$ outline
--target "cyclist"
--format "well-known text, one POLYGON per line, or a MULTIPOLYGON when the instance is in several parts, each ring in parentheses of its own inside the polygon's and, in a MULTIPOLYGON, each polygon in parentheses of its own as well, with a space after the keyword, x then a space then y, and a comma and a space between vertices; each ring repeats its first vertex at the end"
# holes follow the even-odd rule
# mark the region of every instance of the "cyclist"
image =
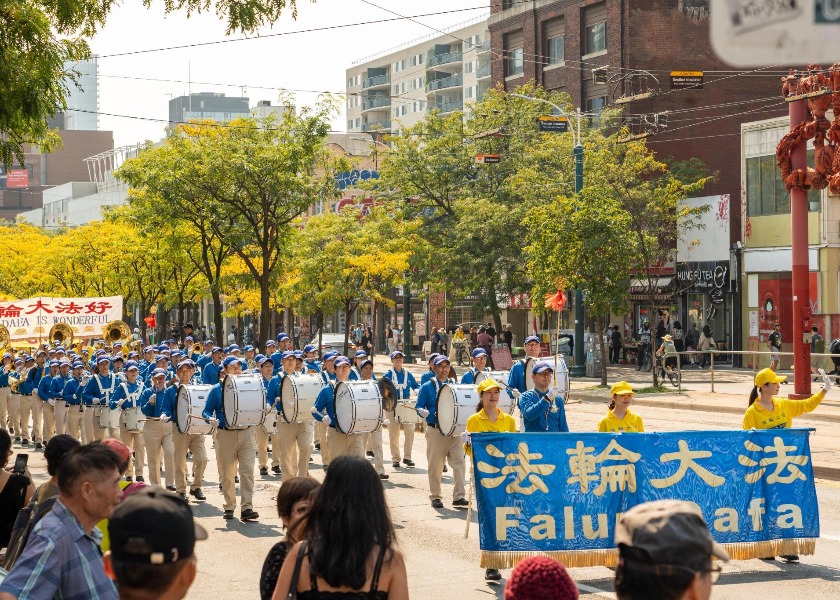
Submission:
POLYGON ((650 325, 648 320, 644 320, 641 328, 638 333, 639 339, 638 343, 637 364, 637 370, 640 370, 645 363, 646 355, 650 352, 651 338, 652 333, 650 330, 650 325))
POLYGON ((655 354, 661 362, 660 374, 663 378, 667 375, 673 384, 676 386, 674 382, 674 375, 676 371, 677 363, 677 351, 671 335, 667 334, 663 336, 662 344, 657 350, 655 354))

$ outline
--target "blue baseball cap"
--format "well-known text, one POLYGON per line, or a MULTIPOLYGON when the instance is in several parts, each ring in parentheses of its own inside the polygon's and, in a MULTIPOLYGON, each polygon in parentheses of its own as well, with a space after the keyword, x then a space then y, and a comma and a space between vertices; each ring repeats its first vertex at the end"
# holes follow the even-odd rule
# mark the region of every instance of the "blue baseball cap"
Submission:
POLYGON ((325 353, 324 354, 322 360, 325 362, 330 360, 334 360, 335 358, 339 356, 339 353, 331 350, 325 353))
POLYGON ((137 363, 133 361, 129 361, 125 366, 125 370, 126 372, 130 370, 138 370, 139 372, 139 367, 137 363))
POLYGON ((270 340, 266 342, 266 348, 270 347, 276 347, 277 345, 277 344, 274 340, 270 340))
POLYGON ((304 357, 304 355, 303 351, 299 350, 294 350, 293 353, 296 359, 301 359, 301 361, 304 357))
POLYGON ((445 362, 449 363, 450 362, 447 356, 443 355, 438 355, 434 360, 434 366, 437 366, 445 362))
POLYGON ((246 352, 255 350, 254 346, 252 345, 247 345, 244 347, 244 351, 246 352))
POLYGON ((214 341, 211 339, 206 339, 203 343, 204 346, 210 345, 210 346, 214 345, 214 341))
POLYGON ((194 341, 194 338, 191 336, 187 336, 184 338, 184 342, 190 341, 194 341))
POLYGON ((354 357, 356 358, 360 358, 367 357, 367 353, 363 350, 358 350, 357 352, 356 350, 354 357))
POLYGON ((182 356, 182 352, 179 350, 175 350, 170 353, 170 355, 171 357, 182 356))
POLYGON ((483 356, 487 356, 487 351, 482 348, 476 348, 472 353, 472 358, 477 358, 483 356))
POLYGON ((440 356, 440 354, 438 353, 431 353, 428 358, 427 360, 430 362, 433 362, 436 358, 440 356))
POLYGON ((373 361, 369 359, 365 359, 359 366, 359 368, 361 368, 367 365, 371 365, 373 368, 373 361))
POLYGON ((532 369, 532 376, 542 372, 548 370, 553 372, 553 366, 550 362, 546 361, 538 361, 532 369))
POLYGON ((15 366, 16 365, 20 364, 24 364, 24 360, 20 358, 16 358, 14 361, 15 366))
POLYGON ((266 363, 271 363, 272 365, 274 364, 273 360, 269 357, 262 357, 261 359, 257 360, 258 365, 261 367, 266 363))
POLYGON ((214 346, 211 350, 211 354, 213 354, 217 352, 222 352, 222 350, 220 347, 214 346))
POLYGON ((236 344, 232 344, 231 346, 230 344, 228 351, 240 350, 240 347, 236 344))
POLYGON ((392 360, 397 357, 404 357, 404 353, 398 350, 395 351, 391 353, 389 358, 392 360))
POLYGON ((315 345, 309 344, 305 346, 304 345, 303 352, 305 353, 316 352, 317 349, 315 345))
POLYGON ((285 360, 289 358, 295 358, 295 354, 292 350, 288 350, 281 353, 281 360, 285 360))
POLYGON ((151 373, 151 377, 153 378, 162 375, 166 375, 166 370, 158 368, 155 368, 151 373))
POLYGON ((163 360, 168 362, 168 357, 158 354, 154 356, 154 362, 158 362, 163 360))
POLYGON ((60 364, 58 360, 53 360, 49 362, 49 367, 53 367, 53 366, 57 367, 61 365, 60 364))
POLYGON ((97 364, 104 362, 106 362, 110 363, 111 361, 110 357, 109 357, 106 355, 101 355, 97 360, 97 364))
POLYGON ((232 356, 228 356, 222 361, 222 365, 225 367, 240 361, 238 358, 232 356))
POLYGON ((178 364, 177 369, 179 371, 182 367, 187 366, 191 368, 195 366, 195 363, 190 359, 185 359, 178 364))
POLYGON ((335 360, 334 366, 337 368, 344 365, 350 366, 350 361, 348 357, 342 356, 338 356, 335 360))
POLYGON ((72 369, 74 370, 77 368, 84 368, 85 365, 83 363, 79 362, 74 362, 72 365, 72 369))
POLYGON ((263 355, 265 354, 258 353, 260 354, 256 354, 254 358, 255 361, 258 362, 267 356, 263 355))
POLYGON ((288 335, 284 332, 281 332, 281 333, 277 335, 277 341, 279 342, 283 341, 288 340, 290 339, 288 335))
POLYGON ((143 348, 143 353, 146 354, 144 353, 154 352, 155 350, 156 349, 152 346, 147 346, 143 348))
POLYGON ((540 343, 540 339, 539 337, 535 335, 531 335, 531 336, 526 337, 523 343, 524 344, 526 344, 530 342, 535 342, 540 343))

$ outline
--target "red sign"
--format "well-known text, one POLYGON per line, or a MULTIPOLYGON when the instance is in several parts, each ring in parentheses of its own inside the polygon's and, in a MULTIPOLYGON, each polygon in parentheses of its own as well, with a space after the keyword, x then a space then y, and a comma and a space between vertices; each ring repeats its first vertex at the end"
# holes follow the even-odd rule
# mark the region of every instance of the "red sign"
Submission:
POLYGON ((13 169, 6 172, 6 185, 7 189, 18 188, 28 188, 28 169, 13 169))

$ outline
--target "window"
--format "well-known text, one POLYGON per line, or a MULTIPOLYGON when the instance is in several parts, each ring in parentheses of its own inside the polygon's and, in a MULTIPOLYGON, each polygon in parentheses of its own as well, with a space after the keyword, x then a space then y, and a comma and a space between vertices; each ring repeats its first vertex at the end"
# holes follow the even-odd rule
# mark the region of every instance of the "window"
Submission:
POLYGON ((473 86, 469 86, 465 88, 465 98, 470 99, 474 98, 473 97, 473 86))
POLYGON ((348 129, 353 129, 354 125, 353 124, 354 122, 351 118, 349 121, 348 119, 347 125, 348 129))
POLYGON ((398 95, 399 93, 399 84, 394 84, 393 87, 393 93, 394 95, 398 95))
POLYGON ((546 41, 545 56, 548 65, 554 65, 564 63, 565 31, 565 24, 564 19, 560 18, 547 21, 544 26, 544 36, 546 41))
POLYGON ((524 61, 523 38, 522 30, 517 31, 505 34, 504 41, 505 75, 506 77, 522 75, 524 71, 524 61))
POLYGON ((464 64, 464 72, 468 74, 473 72, 473 61, 469 61, 464 64))
POLYGON ((586 55, 598 52, 605 51, 607 47, 607 17, 606 4, 603 3, 586 7, 584 13, 584 34, 583 47, 586 55))
POLYGON ((600 113, 606 105, 607 101, 605 96, 601 96, 597 97, 593 97, 586 100, 586 112, 589 113, 600 114, 600 113))
MULTIPOLYGON (((750 217, 784 214, 790 214, 790 196, 783 184, 779 170, 776 164, 774 155, 746 158, 746 180, 748 212, 750 217)), ((808 203, 818 203, 820 199, 820 190, 809 190, 808 195, 808 203)), ((814 150, 810 149, 807 153, 807 161, 809 165, 813 164, 814 150)))
POLYGON ((358 128, 361 126, 361 119, 360 117, 355 119, 355 127, 358 128))

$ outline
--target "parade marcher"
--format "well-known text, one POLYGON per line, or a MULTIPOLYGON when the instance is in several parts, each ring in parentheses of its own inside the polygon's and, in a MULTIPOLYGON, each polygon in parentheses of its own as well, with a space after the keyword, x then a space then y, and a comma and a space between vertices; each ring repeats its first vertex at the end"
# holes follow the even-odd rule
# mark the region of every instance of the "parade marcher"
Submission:
POLYGON ((70 362, 66 359, 62 359, 59 363, 59 371, 58 375, 52 378, 49 394, 52 401, 51 406, 54 412, 54 426, 55 434, 63 434, 66 432, 68 415, 67 406, 63 396, 63 390, 70 378, 70 362))
POLYGON ((30 439, 34 442, 35 449, 39 449, 43 448, 42 437, 43 403, 37 396, 36 392, 41 379, 48 373, 47 357, 47 353, 40 349, 36 354, 35 359, 28 357, 26 361, 26 366, 28 369, 25 380, 19 387, 22 398, 22 405, 27 399, 31 414, 32 426, 30 439), (35 364, 31 364, 34 359, 35 364))
POLYGON ((82 395, 85 386, 87 382, 82 380, 82 376, 84 372, 84 363, 80 362, 75 362, 72 366, 71 376, 65 385, 62 391, 62 396, 67 406, 67 432, 76 439, 82 441, 86 436, 84 422, 85 406, 82 395))
POLYGON ((645 432, 641 416, 634 413, 629 408, 631 404, 634 392, 631 386, 625 381, 620 381, 611 386, 611 393, 612 399, 606 415, 599 423, 598 432, 645 432))
POLYGON ((8 374, 10 388, 9 395, 9 410, 11 419, 10 428, 10 433, 14 433, 14 442, 21 443, 23 439, 28 446, 28 439, 29 435, 27 430, 28 426, 30 410, 26 410, 25 418, 23 412, 25 403, 22 400, 22 396, 18 382, 22 382, 25 376, 24 371, 24 359, 17 357, 14 361, 11 369, 8 374))
POLYGON ((174 446, 172 438, 172 429, 169 423, 171 417, 164 412, 166 391, 165 386, 166 371, 157 367, 151 374, 152 385, 143 390, 140 397, 141 410, 146 417, 143 433, 145 448, 148 460, 149 477, 150 483, 156 486, 161 486, 161 478, 160 471, 162 454, 166 487, 168 491, 175 491, 174 480, 174 446))
MULTIPOLYGON (((389 475, 385 472, 383 460, 383 452, 382 429, 380 426, 376 431, 363 434, 364 442, 363 442, 369 456, 372 454, 375 469, 382 480, 389 479, 389 475)), ((373 372, 374 365, 372 360, 366 359, 359 366, 362 381, 376 381, 373 372)), ((390 427, 390 422, 384 424, 390 427)))
MULTIPOLYGON (((274 459, 279 454, 282 480, 286 481, 293 477, 303 477, 308 476, 309 460, 311 454, 313 431, 314 426, 308 415, 304 415, 305 420, 294 423, 288 423, 278 416, 277 423, 277 435, 272 443, 274 459)), ((283 355, 282 371, 278 376, 276 388, 276 398, 279 398, 280 384, 285 377, 295 377, 299 373, 295 371, 296 358, 292 352, 286 351, 283 355)), ((274 400, 272 410, 279 412, 281 407, 274 400)))
MULTIPOLYGON (((225 417, 222 387, 223 383, 221 380, 210 389, 203 412, 204 419, 216 419, 218 423, 216 443, 222 490, 224 495, 223 518, 227 520, 233 518, 236 505, 235 478, 238 469, 241 484, 241 518, 244 522, 258 519, 259 515, 253 508, 254 472, 256 452, 255 434, 253 426, 235 428, 229 425, 225 417)), ((241 362, 234 357, 227 357, 223 362, 224 373, 226 377, 241 374, 241 362)))
POLYGON ((215 346, 214 340, 206 339, 203 344, 204 352, 198 360, 196 361, 198 369, 203 372, 204 367, 212 360, 212 351, 215 346))
POLYGON ((524 431, 529 432, 569 432, 561 392, 557 387, 552 387, 553 366, 549 361, 540 361, 535 364, 532 371, 535 387, 520 396, 519 405, 524 421, 524 431))
POLYGON ((352 455, 364 458, 364 446, 362 436, 358 434, 343 434, 336 427, 335 398, 335 387, 339 384, 349 380, 350 372, 350 361, 348 357, 340 356, 335 359, 336 381, 325 387, 320 391, 316 400, 314 418, 328 425, 327 442, 329 446, 330 458, 330 466, 337 457, 345 455, 352 455))
POLYGON ((178 401, 178 395, 182 386, 190 384, 196 366, 191 359, 185 359, 179 363, 177 371, 177 381, 166 389, 163 413, 169 416, 172 423, 172 437, 174 453, 175 487, 180 497, 187 501, 187 491, 188 487, 186 458, 189 452, 192 456, 192 482, 189 486, 189 493, 197 500, 207 500, 201 488, 208 459, 205 443, 205 435, 199 434, 183 434, 179 431, 176 421, 178 401))
POLYGON ((426 419, 427 425, 426 431, 428 471, 431 505, 435 508, 443 508, 441 489, 441 481, 445 460, 453 469, 454 478, 453 507, 468 507, 468 501, 465 497, 465 460, 460 438, 456 436, 445 436, 437 428, 436 401, 441 385, 454 382, 448 378, 451 365, 447 356, 438 356, 434 362, 435 377, 421 385, 416 406, 417 412, 426 419))
MULTIPOLYGON (((12 356, 9 352, 5 352, 2 357, 2 365, 0 365, 0 428, 8 428, 9 424, 12 420, 12 414, 10 410, 10 397, 9 374, 13 369, 13 360, 12 356)), ((14 433, 13 429, 10 433, 14 433)))
POLYGON ((108 406, 111 398, 116 388, 118 381, 117 377, 110 372, 110 366, 111 360, 106 354, 102 354, 96 361, 96 371, 86 385, 82 394, 85 405, 84 421, 87 441, 101 440, 107 437, 108 429, 100 426, 99 413, 94 407, 101 409, 108 406))
POLYGON ((361 375, 360 366, 364 361, 368 359, 367 353, 363 350, 357 350, 354 355, 353 364, 351 368, 351 371, 349 380, 352 381, 361 380, 361 375))
MULTIPOLYGON (((401 429, 405 438, 402 462, 406 467, 414 467, 416 463, 411 459, 415 430, 415 423, 402 424, 397 421, 395 410, 388 412, 389 423, 388 427, 392 464, 394 468, 399 467, 401 462, 399 438, 401 429)), ((420 386, 412 374, 403 369, 404 357, 402 351, 394 351, 390 356, 393 366, 383 375, 393 383, 397 391, 396 402, 405 402, 410 400, 412 391, 419 390, 420 386)))
POLYGON ((309 344, 303 348, 304 358, 304 367, 306 373, 321 373, 321 366, 317 359, 317 349, 315 345, 309 344))
POLYGON ((428 371, 424 372, 421 377, 420 384, 421 386, 428 381, 435 377, 434 361, 440 355, 436 353, 431 353, 428 358, 428 371))
POLYGON ((37 389, 37 400, 33 397, 33 402, 40 401, 42 413, 42 427, 41 438, 44 444, 55 434, 55 401, 52 396, 51 391, 53 378, 59 376, 59 363, 56 359, 49 363, 47 374, 41 377, 37 389))
POLYGON ((637 505, 628 510, 616 525, 615 542, 618 547, 619 557, 615 575, 615 588, 618 600, 643 600, 666 597, 681 600, 709 600, 712 586, 719 579, 721 567, 713 564, 713 558, 728 562, 729 556, 723 547, 713 540, 708 527, 696 504, 677 500, 658 500, 637 505))
POLYGON ((222 349, 218 347, 212 347, 210 356, 211 360, 205 364, 202 370, 202 382, 206 385, 215 385, 219 383, 219 366, 221 364, 224 357, 224 353, 222 349))
MULTIPOLYGON (((330 461, 329 446, 327 442, 327 435, 328 425, 315 419, 313 436, 315 449, 320 451, 323 466, 327 467, 330 461)), ((325 387, 335 380, 335 374, 334 361, 339 356, 338 352, 333 351, 329 351, 323 354, 322 368, 320 375, 325 387)))
POLYGON ((486 351, 482 348, 476 348, 472 353, 472 358, 473 366, 468 369, 462 376, 460 382, 462 384, 475 384, 477 375, 480 373, 485 373, 489 372, 489 368, 486 367, 488 357, 486 351))
POLYGON ((521 394, 527 391, 526 381, 527 379, 526 366, 529 358, 534 361, 538 361, 541 349, 539 336, 533 335, 526 338, 524 341, 525 358, 517 360, 512 366, 507 383, 513 395, 517 401, 521 394))
MULTIPOLYGON (((281 474, 280 461, 280 445, 277 433, 271 436, 259 425, 255 430, 257 448, 258 464, 261 476, 268 476, 268 452, 269 440, 272 445, 272 469, 275 474, 281 474)), ((276 404, 280 395, 280 377, 274 375, 273 359, 264 357, 260 362, 258 367, 261 373, 266 391, 266 403, 274 412, 280 412, 280 407, 276 404)), ((289 361, 291 370, 293 368, 293 361, 289 361)))
POLYGON ((244 349, 244 359, 246 363, 246 367, 249 371, 253 372, 257 372, 258 368, 259 368, 255 359, 256 349, 251 345, 246 345, 244 349))
POLYGON ((120 439, 132 452, 126 471, 126 481, 144 481, 143 470, 145 463, 145 442, 143 433, 139 428, 139 423, 133 424, 130 431, 127 426, 126 411, 133 409, 141 409, 141 396, 145 386, 139 378, 139 365, 132 361, 126 367, 125 375, 127 380, 119 382, 110 402, 111 410, 120 410, 120 439))
POLYGON ((302 351, 298 350, 294 350, 293 354, 295 358, 295 374, 306 374, 306 370, 304 366, 304 355, 302 351))

